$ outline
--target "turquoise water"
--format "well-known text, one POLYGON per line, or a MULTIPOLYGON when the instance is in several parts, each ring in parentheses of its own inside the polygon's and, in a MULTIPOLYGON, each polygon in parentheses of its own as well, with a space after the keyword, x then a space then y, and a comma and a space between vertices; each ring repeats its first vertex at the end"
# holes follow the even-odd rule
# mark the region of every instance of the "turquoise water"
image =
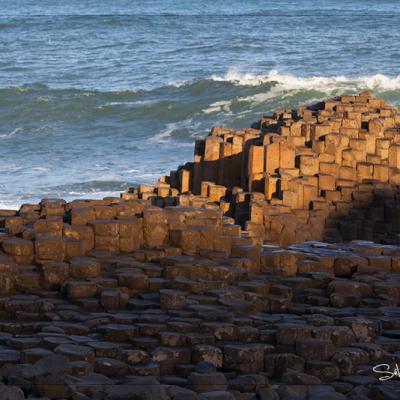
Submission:
POLYGON ((212 125, 227 125, 238 128, 248 126, 262 115, 281 107, 293 107, 338 94, 370 89, 395 105, 400 105, 400 29, 400 7, 397 1, 261 1, 181 0, 145 1, 122 0, 104 1, 78 1, 20 0, 13 2, 0 0, 0 147, 0 207, 14 207, 46 197, 99 197, 120 192, 129 185, 139 182, 154 182, 157 176, 165 174, 182 162, 192 159, 194 137, 205 135, 212 125))

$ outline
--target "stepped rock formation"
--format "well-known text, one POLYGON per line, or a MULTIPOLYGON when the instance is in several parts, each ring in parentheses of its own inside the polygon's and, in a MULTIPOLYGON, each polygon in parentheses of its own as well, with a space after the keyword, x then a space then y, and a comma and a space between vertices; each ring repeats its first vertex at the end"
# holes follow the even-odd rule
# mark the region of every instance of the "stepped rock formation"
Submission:
MULTIPOLYGON (((237 130, 216 127, 205 139, 196 141, 194 162, 186 164, 158 182, 156 190, 146 187, 137 194, 144 199, 156 195, 161 198, 179 193, 178 204, 197 206, 210 203, 218 203, 224 214, 232 217, 253 237, 269 242, 287 245, 312 240, 339 242, 354 239, 361 239, 387 243, 399 243, 400 223, 400 116, 395 108, 387 105, 384 100, 373 98, 370 93, 363 93, 357 96, 343 96, 305 108, 276 111, 271 117, 264 117, 249 129, 237 130)), ((171 199, 163 201, 170 204, 171 199)))
POLYGON ((38 204, 25 204, 17 211, 0 209, 0 399, 125 399, 218 400, 361 399, 399 399, 400 391, 398 377, 383 382, 378 379, 387 375, 373 371, 374 366, 385 363, 392 372, 400 362, 400 279, 399 212, 400 120, 396 110, 367 93, 356 96, 347 96, 295 111, 280 111, 242 132, 216 127, 205 140, 196 142, 195 160, 160 180, 154 188, 144 184, 117 197, 100 200, 43 200, 38 204), (331 244, 314 241, 323 240, 347 242, 331 244), (372 239, 381 244, 355 239, 372 239))

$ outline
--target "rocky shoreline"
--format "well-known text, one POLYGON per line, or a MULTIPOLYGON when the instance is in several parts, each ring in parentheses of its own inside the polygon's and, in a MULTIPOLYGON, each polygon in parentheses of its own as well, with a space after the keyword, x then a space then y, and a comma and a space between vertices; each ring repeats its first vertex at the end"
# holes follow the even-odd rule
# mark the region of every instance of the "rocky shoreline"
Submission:
POLYGON ((46 199, 39 204, 23 205, 19 211, 0 210, 0 375, 3 381, 0 399, 214 399, 218 400, 277 399, 396 399, 400 397, 400 377, 393 373, 392 379, 382 380, 384 364, 393 372, 400 363, 400 134, 400 117, 397 110, 366 92, 356 96, 345 96, 296 110, 280 110, 243 131, 215 127, 206 138, 195 143, 195 160, 159 180, 154 187, 143 185, 121 194, 121 198, 67 201, 46 199))

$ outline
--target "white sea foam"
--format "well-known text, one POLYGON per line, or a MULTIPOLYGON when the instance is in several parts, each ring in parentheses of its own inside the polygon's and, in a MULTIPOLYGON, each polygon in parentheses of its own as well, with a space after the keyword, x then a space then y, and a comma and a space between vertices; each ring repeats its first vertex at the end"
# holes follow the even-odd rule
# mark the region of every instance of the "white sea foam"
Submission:
POLYGON ((37 166, 35 167, 34 167, 29 168, 33 171, 46 172, 50 170, 51 169, 47 167, 37 166))
POLYGON ((119 191, 70 191, 64 195, 59 196, 68 201, 79 198, 97 198, 97 199, 110 196, 119 196, 119 195, 122 191, 123 190, 119 191))
POLYGON ((383 91, 400 89, 400 75, 392 77, 382 74, 378 74, 353 78, 342 76, 323 76, 299 77, 288 74, 281 74, 278 70, 273 70, 265 75, 258 75, 247 72, 242 72, 236 69, 231 69, 223 76, 212 75, 211 80, 219 82, 223 81, 233 83, 237 85, 256 86, 267 83, 271 83, 283 90, 318 90, 325 93, 343 89, 365 89, 383 91))
POLYGON ((3 209, 3 210, 5 209, 14 210, 18 210, 21 204, 15 202, 3 201, 0 200, 0 210, 3 209))
MULTIPOLYGON (((188 119, 177 122, 170 123, 166 124, 166 128, 148 139, 148 142, 153 143, 163 144, 170 143, 170 140, 174 132, 183 129, 187 130, 189 133, 196 132, 198 128, 199 124, 193 122, 192 118, 188 118, 188 119)), ((174 141, 174 147, 185 147, 189 145, 192 146, 192 143, 186 143, 174 141)))
POLYGON ((183 80, 185 81, 178 81, 180 82, 172 81, 168 82, 167 85, 168 86, 178 88, 184 87, 188 85, 189 84, 193 83, 193 81, 183 80))
POLYGON ((15 164, 3 164, 5 165, 0 165, 0 173, 14 173, 22 171, 24 168, 23 166, 15 164))
POLYGON ((370 76, 365 76, 359 79, 366 85, 367 89, 388 90, 393 90, 400 89, 400 74, 396 77, 392 78, 382 74, 378 74, 370 76))
POLYGON ((274 89, 273 87, 270 91, 266 92, 259 93, 252 95, 244 97, 240 97, 236 100, 239 102, 246 102, 256 104, 262 103, 266 101, 275 98, 278 94, 278 90, 274 89))
POLYGON ((10 132, 8 133, 0 134, 0 138, 6 138, 11 137, 18 133, 23 132, 24 129, 22 127, 18 127, 16 128, 10 132))
POLYGON ((122 174, 121 174, 116 171, 104 170, 105 171, 104 173, 99 175, 91 176, 89 181, 90 185, 93 182, 118 182, 123 180, 122 174))
POLYGON ((108 102, 102 107, 113 106, 117 106, 121 105, 123 106, 142 105, 152 105, 158 102, 156 101, 158 100, 136 100, 134 101, 120 101, 108 102))
POLYGON ((201 110, 204 114, 208 114, 216 112, 220 112, 229 113, 230 111, 230 106, 232 103, 232 101, 219 101, 211 104, 205 109, 201 110))
POLYGON ((255 75, 251 73, 246 72, 242 72, 236 69, 229 69, 224 76, 212 75, 211 80, 219 82, 229 82, 241 85, 257 86, 263 83, 268 82, 268 75, 255 75))
POLYGON ((174 130, 174 128, 170 126, 174 124, 168 124, 169 126, 164 130, 156 134, 150 138, 149 137, 149 142, 161 143, 165 143, 169 141, 168 140, 167 138, 170 138, 174 130))

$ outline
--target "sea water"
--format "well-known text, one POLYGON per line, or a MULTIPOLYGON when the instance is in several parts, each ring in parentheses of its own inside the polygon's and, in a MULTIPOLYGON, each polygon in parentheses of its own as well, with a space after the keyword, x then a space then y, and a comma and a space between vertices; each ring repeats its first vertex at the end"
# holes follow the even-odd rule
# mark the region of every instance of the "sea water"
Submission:
POLYGON ((46 197, 79 198, 98 198, 116 194, 139 182, 150 183, 185 161, 192 160, 194 138, 206 135, 213 125, 224 125, 236 128, 245 127, 277 108, 294 107, 337 95, 369 89, 394 105, 400 105, 400 4, 394 0, 313 1, 307 0, 266 1, 256 0, 164 0, 160 1, 114 0, 110 1, 0 0, 0 207, 14 207, 46 197))

